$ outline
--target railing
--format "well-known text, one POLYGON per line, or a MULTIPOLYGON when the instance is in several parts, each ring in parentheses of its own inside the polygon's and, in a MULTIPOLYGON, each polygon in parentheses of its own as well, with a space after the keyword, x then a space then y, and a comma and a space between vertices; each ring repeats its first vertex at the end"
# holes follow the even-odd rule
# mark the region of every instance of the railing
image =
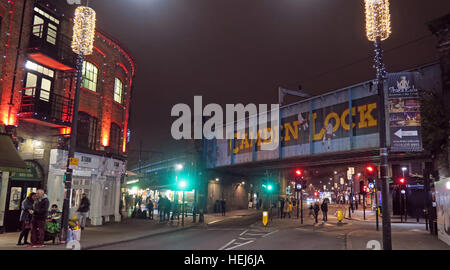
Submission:
POLYGON ((30 42, 29 49, 32 51, 38 51, 43 53, 61 62, 62 63, 71 67, 76 67, 76 56, 73 52, 71 48, 71 38, 63 34, 48 27, 48 25, 40 24, 32 25, 32 32, 30 36, 30 42))
POLYGON ((59 124, 67 124, 71 123, 72 117, 73 104, 73 100, 67 97, 50 92, 48 100, 43 99, 35 94, 41 90, 35 87, 29 87, 22 90, 22 100, 20 112, 23 116, 28 115, 33 118, 38 118, 49 122, 53 122, 59 124))

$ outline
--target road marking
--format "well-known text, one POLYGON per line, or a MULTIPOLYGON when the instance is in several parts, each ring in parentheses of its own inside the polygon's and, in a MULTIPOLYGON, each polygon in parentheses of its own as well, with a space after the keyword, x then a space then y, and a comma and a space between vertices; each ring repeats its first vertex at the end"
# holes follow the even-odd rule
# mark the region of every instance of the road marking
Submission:
POLYGON ((239 235, 241 236, 247 232, 248 230, 248 229, 244 231, 239 235))
POLYGON ((236 241, 236 239, 234 239, 232 240, 220 248, 219 249, 219 250, 223 250, 224 249, 228 246, 232 244, 232 243, 236 241))
POLYGON ((240 237, 238 239, 242 240, 246 240, 257 239, 255 238, 246 238, 240 237))
POLYGON ((222 221, 223 220, 217 220, 213 221, 208 223, 209 224, 211 224, 222 221))
POLYGON ((271 234, 278 232, 278 230, 276 230, 271 232, 267 234, 266 234, 263 236, 261 237, 265 237, 270 235, 271 234))
POLYGON ((247 235, 258 236, 265 235, 265 233, 255 233, 257 234, 253 233, 246 233, 247 235))
POLYGON ((238 243, 240 244, 234 246, 230 248, 225 249, 227 250, 230 250, 244 245, 254 242, 254 240, 250 240, 250 241, 242 243, 238 243))

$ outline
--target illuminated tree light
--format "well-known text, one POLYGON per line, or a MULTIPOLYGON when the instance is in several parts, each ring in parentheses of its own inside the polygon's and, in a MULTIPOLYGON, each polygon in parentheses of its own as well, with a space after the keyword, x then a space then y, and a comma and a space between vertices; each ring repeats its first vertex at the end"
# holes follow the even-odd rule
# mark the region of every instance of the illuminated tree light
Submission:
POLYGON ((389 0, 365 0, 366 27, 367 38, 371 41, 375 42, 378 38, 382 41, 388 39, 391 33, 391 27, 389 7, 389 0))
POLYGON ((88 7, 80 6, 75 11, 74 24, 73 31, 72 50, 77 54, 90 55, 93 51, 93 46, 95 35, 96 14, 94 10, 88 7))

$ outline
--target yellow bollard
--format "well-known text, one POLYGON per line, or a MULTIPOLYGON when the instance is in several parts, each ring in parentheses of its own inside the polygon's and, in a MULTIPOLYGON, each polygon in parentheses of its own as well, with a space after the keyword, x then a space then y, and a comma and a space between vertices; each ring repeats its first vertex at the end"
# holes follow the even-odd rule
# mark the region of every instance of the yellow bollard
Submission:
POLYGON ((264 226, 267 226, 268 222, 268 211, 263 211, 262 220, 264 226))
POLYGON ((341 210, 337 210, 337 218, 339 222, 342 222, 343 218, 343 211, 341 210))

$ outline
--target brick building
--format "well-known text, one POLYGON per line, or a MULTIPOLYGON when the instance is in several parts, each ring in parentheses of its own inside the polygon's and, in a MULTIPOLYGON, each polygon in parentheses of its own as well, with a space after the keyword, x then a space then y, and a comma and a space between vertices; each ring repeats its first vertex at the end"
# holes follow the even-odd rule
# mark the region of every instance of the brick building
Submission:
MULTIPOLYGON (((72 19, 76 5, 69 5, 66 1, 54 0, 17 0, 13 1, 1 0, 0 5, 0 77, 0 124, 6 132, 12 134, 21 157, 26 161, 28 173, 12 173, 9 178, 2 181, 0 197, 0 209, 3 203, 4 224, 7 230, 15 230, 16 217, 20 211, 20 201, 24 199, 28 192, 38 187, 46 188, 51 203, 55 203, 62 209, 64 192, 63 177, 67 160, 67 150, 72 122, 73 102, 76 81, 75 77, 76 55, 71 51, 72 19)), ((80 161, 78 168, 74 170, 73 187, 71 199, 71 214, 75 214, 81 193, 87 193, 92 206, 89 216, 92 224, 99 225, 113 217, 119 220, 120 180, 126 167, 126 148, 128 137, 128 118, 133 79, 136 67, 133 57, 120 43, 106 33, 97 29, 93 54, 85 57, 79 111, 76 156, 80 161)))

